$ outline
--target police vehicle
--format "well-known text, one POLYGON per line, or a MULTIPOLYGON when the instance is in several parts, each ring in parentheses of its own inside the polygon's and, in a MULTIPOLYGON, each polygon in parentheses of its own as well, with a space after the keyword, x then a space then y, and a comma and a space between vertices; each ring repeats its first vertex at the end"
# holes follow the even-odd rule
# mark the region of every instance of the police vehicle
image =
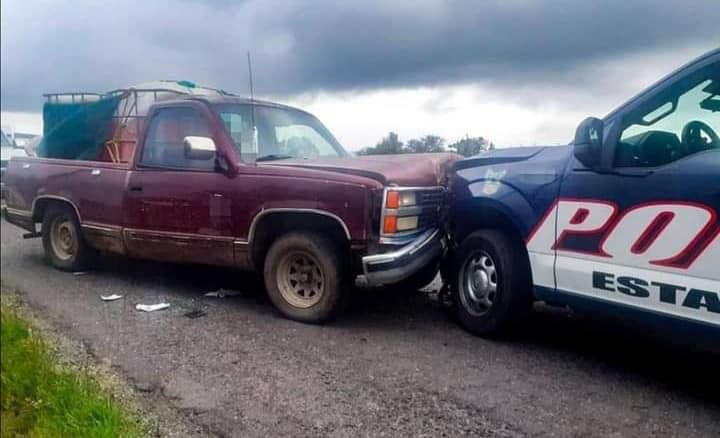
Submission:
POLYGON ((535 299, 551 304, 605 308, 630 317, 668 318, 719 333, 720 324, 720 154, 720 49, 716 49, 675 71, 603 118, 588 118, 581 123, 570 146, 503 149, 455 163, 450 180, 450 227, 455 250, 448 272, 460 323, 475 334, 488 335, 504 331, 527 315, 535 299))

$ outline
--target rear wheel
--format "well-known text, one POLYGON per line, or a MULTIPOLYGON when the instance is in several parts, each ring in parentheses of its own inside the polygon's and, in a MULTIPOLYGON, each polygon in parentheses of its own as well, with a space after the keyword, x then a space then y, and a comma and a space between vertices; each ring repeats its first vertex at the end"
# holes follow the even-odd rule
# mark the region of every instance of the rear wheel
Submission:
POLYGON ((486 336, 502 333, 523 320, 530 311, 532 303, 532 289, 530 268, 523 246, 498 230, 482 230, 469 235, 459 247, 456 258, 453 291, 454 301, 458 318, 462 326, 473 333, 486 336))
POLYGON ((277 239, 271 246, 265 260, 264 271, 264 280, 269 297, 278 310, 287 317, 294 320, 311 323, 320 323, 333 319, 340 310, 345 296, 348 292, 346 271, 341 253, 331 241, 322 235, 310 232, 304 233, 299 232, 287 234, 277 239))
POLYGON ((68 271, 82 270, 86 267, 90 249, 85 242, 81 234, 79 222, 74 210, 69 206, 61 204, 49 206, 43 217, 42 228, 42 239, 46 260, 57 269, 68 271))

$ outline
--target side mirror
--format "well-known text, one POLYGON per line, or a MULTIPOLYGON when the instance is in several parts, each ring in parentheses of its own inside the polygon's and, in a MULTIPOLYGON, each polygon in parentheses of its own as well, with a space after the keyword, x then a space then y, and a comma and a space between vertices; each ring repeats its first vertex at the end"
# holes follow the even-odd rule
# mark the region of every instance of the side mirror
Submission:
POLYGON ((582 164, 591 169, 596 168, 600 166, 602 153, 604 124, 602 120, 594 117, 589 117, 580 123, 576 131, 574 142, 574 155, 582 164))
POLYGON ((194 136, 186 136, 183 141, 185 157, 192 160, 209 160, 215 157, 216 151, 216 147, 214 142, 210 137, 194 136))

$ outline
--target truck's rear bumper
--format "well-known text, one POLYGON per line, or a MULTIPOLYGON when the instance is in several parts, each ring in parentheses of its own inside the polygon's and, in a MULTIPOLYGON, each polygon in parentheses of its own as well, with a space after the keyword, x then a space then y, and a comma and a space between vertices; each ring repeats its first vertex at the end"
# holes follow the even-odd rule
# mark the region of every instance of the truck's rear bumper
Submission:
POLYGON ((411 242, 391 252, 366 256, 362 258, 363 273, 358 278, 358 283, 369 286, 386 285, 397 283, 409 277, 437 260, 442 256, 446 246, 445 238, 439 229, 431 229, 419 236, 411 242))

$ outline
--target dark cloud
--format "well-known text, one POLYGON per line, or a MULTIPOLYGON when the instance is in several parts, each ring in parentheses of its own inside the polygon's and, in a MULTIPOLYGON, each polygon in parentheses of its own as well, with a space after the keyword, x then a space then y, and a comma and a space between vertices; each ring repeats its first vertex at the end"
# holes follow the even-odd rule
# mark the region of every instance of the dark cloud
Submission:
POLYGON ((340 91, 477 82, 494 83, 502 86, 563 83, 571 72, 603 59, 618 59, 645 51, 680 50, 688 47, 710 49, 720 44, 720 6, 715 0, 611 0, 590 2, 573 0, 468 0, 406 1, 265 0, 238 2, 224 1, 152 1, 128 0, 109 6, 110 2, 2 2, 2 110, 38 110, 42 92, 73 90, 104 90, 157 78, 183 78, 243 93, 247 88, 246 50, 252 51, 256 87, 262 95, 288 95, 319 90, 340 91))

